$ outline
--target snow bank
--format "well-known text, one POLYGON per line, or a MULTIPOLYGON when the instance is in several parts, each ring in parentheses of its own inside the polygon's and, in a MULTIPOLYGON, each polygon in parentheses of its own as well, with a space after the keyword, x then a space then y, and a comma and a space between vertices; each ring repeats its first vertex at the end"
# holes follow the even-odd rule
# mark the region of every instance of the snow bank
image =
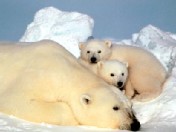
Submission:
MULTIPOLYGON (((145 27, 138 33, 133 34, 131 40, 123 40, 119 43, 121 43, 143 47, 147 49, 153 53, 163 64, 167 68, 170 73, 170 77, 166 82, 164 86, 164 90, 162 94, 157 98, 149 102, 144 103, 134 102, 133 108, 138 118, 142 124, 142 131, 153 132, 163 132, 167 131, 171 132, 175 132, 176 128, 176 63, 176 35, 162 31, 159 29, 151 25, 145 27)), ((88 37, 92 35, 93 24, 93 20, 89 16, 74 12, 63 12, 51 7, 45 8, 37 12, 35 16, 34 21, 28 26, 26 31, 24 35, 20 41, 37 41, 43 39, 51 39, 56 41, 63 45, 67 49, 76 56, 79 56, 79 50, 77 44, 80 41, 85 41, 88 37)), ((69 126, 57 126, 45 124, 36 124, 17 119, 12 116, 8 116, 0 113, 0 131, 6 132, 7 131, 12 131, 17 132, 22 131, 29 132, 33 131, 40 132, 69 131, 82 132, 80 131, 88 132, 93 131, 91 132, 100 131, 100 132, 107 131, 116 131, 118 130, 106 129, 102 129, 93 127, 83 126, 77 126, 73 127, 69 126)))
POLYGON ((92 18, 87 15, 76 12, 67 12, 61 11, 53 7, 48 7, 40 10, 35 14, 33 22, 29 24, 23 36, 20 40, 20 41, 25 42, 31 42, 38 41, 44 39, 50 39, 55 41, 61 44, 73 54, 78 58, 79 52, 78 48, 74 48, 78 46, 78 42, 87 40, 88 37, 92 35, 92 31, 94 24, 94 22, 92 18))
POLYGON ((121 42, 125 44, 137 46, 145 48, 154 54, 161 62, 169 72, 170 74, 172 69, 175 65, 174 63, 176 60, 176 35, 166 32, 163 31, 159 29, 158 28, 151 25, 149 25, 145 27, 138 33, 136 33, 132 35, 132 39, 130 40, 124 40, 121 42))
POLYGON ((136 45, 147 48, 150 51, 157 57, 168 70, 170 73, 171 71, 171 70, 174 66, 173 62, 175 62, 176 60, 176 47, 175 49, 176 44, 176 40, 174 38, 174 34, 173 37, 170 33, 164 32, 157 28, 151 25, 148 25, 148 26, 142 29, 139 33, 134 35, 132 39, 132 42, 136 45))

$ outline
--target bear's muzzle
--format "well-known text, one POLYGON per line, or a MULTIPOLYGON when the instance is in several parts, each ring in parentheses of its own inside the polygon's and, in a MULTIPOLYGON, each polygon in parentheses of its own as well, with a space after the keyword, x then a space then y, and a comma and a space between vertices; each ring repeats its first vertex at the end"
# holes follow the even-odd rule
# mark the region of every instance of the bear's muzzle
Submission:
POLYGON ((132 123, 131 124, 131 129, 132 131, 136 131, 140 130, 140 122, 135 118, 134 118, 132 123))

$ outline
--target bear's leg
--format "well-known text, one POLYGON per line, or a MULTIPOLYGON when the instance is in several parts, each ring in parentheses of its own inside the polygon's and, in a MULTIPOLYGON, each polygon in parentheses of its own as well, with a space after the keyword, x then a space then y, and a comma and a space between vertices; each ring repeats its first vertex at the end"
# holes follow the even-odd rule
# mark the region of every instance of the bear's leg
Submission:
POLYGON ((132 99, 134 96, 135 92, 130 80, 131 79, 128 79, 125 86, 125 95, 130 99, 132 99))
POLYGON ((24 112, 28 112, 28 114, 26 113, 25 115, 28 120, 36 122, 43 122, 51 124, 62 125, 78 125, 78 123, 75 118, 71 109, 67 103, 61 102, 47 102, 39 100, 31 100, 28 110, 24 112))
POLYGON ((161 94, 162 90, 162 85, 157 79, 150 77, 145 77, 143 81, 136 83, 136 90, 140 93, 135 95, 137 96, 134 97, 134 100, 140 101, 142 102, 149 101, 157 97, 161 94))
POLYGON ((78 122, 77 122, 71 109, 67 103, 61 102, 49 102, 41 100, 29 99, 22 96, 23 97, 22 99, 19 95, 17 98, 6 98, 2 95, 0 98, 0 111, 7 114, 17 116, 15 117, 21 118, 28 121, 41 123, 43 122, 51 124, 62 125, 78 125, 78 122), (6 99, 7 101, 8 102, 4 103, 6 99))
POLYGON ((156 93, 147 92, 136 95, 133 99, 134 101, 138 101, 143 102, 149 101, 159 96, 161 92, 159 91, 154 92, 156 93))

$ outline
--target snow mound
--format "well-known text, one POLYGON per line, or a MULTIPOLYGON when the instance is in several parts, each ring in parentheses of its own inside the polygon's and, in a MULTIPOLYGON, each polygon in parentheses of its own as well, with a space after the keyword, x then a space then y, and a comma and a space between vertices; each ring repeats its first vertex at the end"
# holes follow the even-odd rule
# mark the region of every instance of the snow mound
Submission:
POLYGON ((176 42, 175 35, 174 35, 170 33, 165 32, 159 29, 158 28, 151 25, 147 25, 149 26, 144 27, 140 32, 132 35, 132 38, 131 43, 132 43, 137 46, 143 47, 147 49, 155 55, 162 63, 169 72, 170 73, 175 64, 172 62, 175 62, 176 60, 176 42))
POLYGON ((28 25, 24 35, 23 36, 20 40, 20 41, 25 42, 31 42, 38 41, 44 39, 50 39, 55 41, 61 44, 73 54, 77 57, 78 57, 79 53, 79 49, 74 47, 78 45, 78 42, 87 40, 88 37, 92 35, 92 31, 94 24, 94 22, 92 18, 87 15, 76 12, 67 12, 61 11, 53 7, 48 7, 40 10, 35 14, 33 22, 28 25))
POLYGON ((141 29, 139 33, 135 33, 132 35, 132 39, 128 39, 120 41, 121 42, 116 42, 116 44, 123 44, 136 46, 144 48, 151 52, 160 60, 163 65, 168 71, 170 73, 171 73, 174 66, 175 66, 176 56, 176 34, 168 33, 170 32, 165 32, 151 25, 149 25, 141 29))

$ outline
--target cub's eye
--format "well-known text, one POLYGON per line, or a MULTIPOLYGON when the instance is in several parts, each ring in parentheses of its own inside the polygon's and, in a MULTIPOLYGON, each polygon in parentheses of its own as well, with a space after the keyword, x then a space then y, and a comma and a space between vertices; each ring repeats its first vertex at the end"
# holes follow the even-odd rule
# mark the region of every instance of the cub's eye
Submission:
POLYGON ((114 112, 115 111, 119 110, 119 107, 115 106, 113 108, 114 112))
POLYGON ((90 51, 87 51, 87 53, 90 53, 90 51))
POLYGON ((124 76, 124 73, 120 74, 123 76, 124 76))
POLYGON ((112 73, 109 75, 113 77, 115 75, 112 73))
POLYGON ((101 50, 99 50, 98 53, 101 53, 101 50))

